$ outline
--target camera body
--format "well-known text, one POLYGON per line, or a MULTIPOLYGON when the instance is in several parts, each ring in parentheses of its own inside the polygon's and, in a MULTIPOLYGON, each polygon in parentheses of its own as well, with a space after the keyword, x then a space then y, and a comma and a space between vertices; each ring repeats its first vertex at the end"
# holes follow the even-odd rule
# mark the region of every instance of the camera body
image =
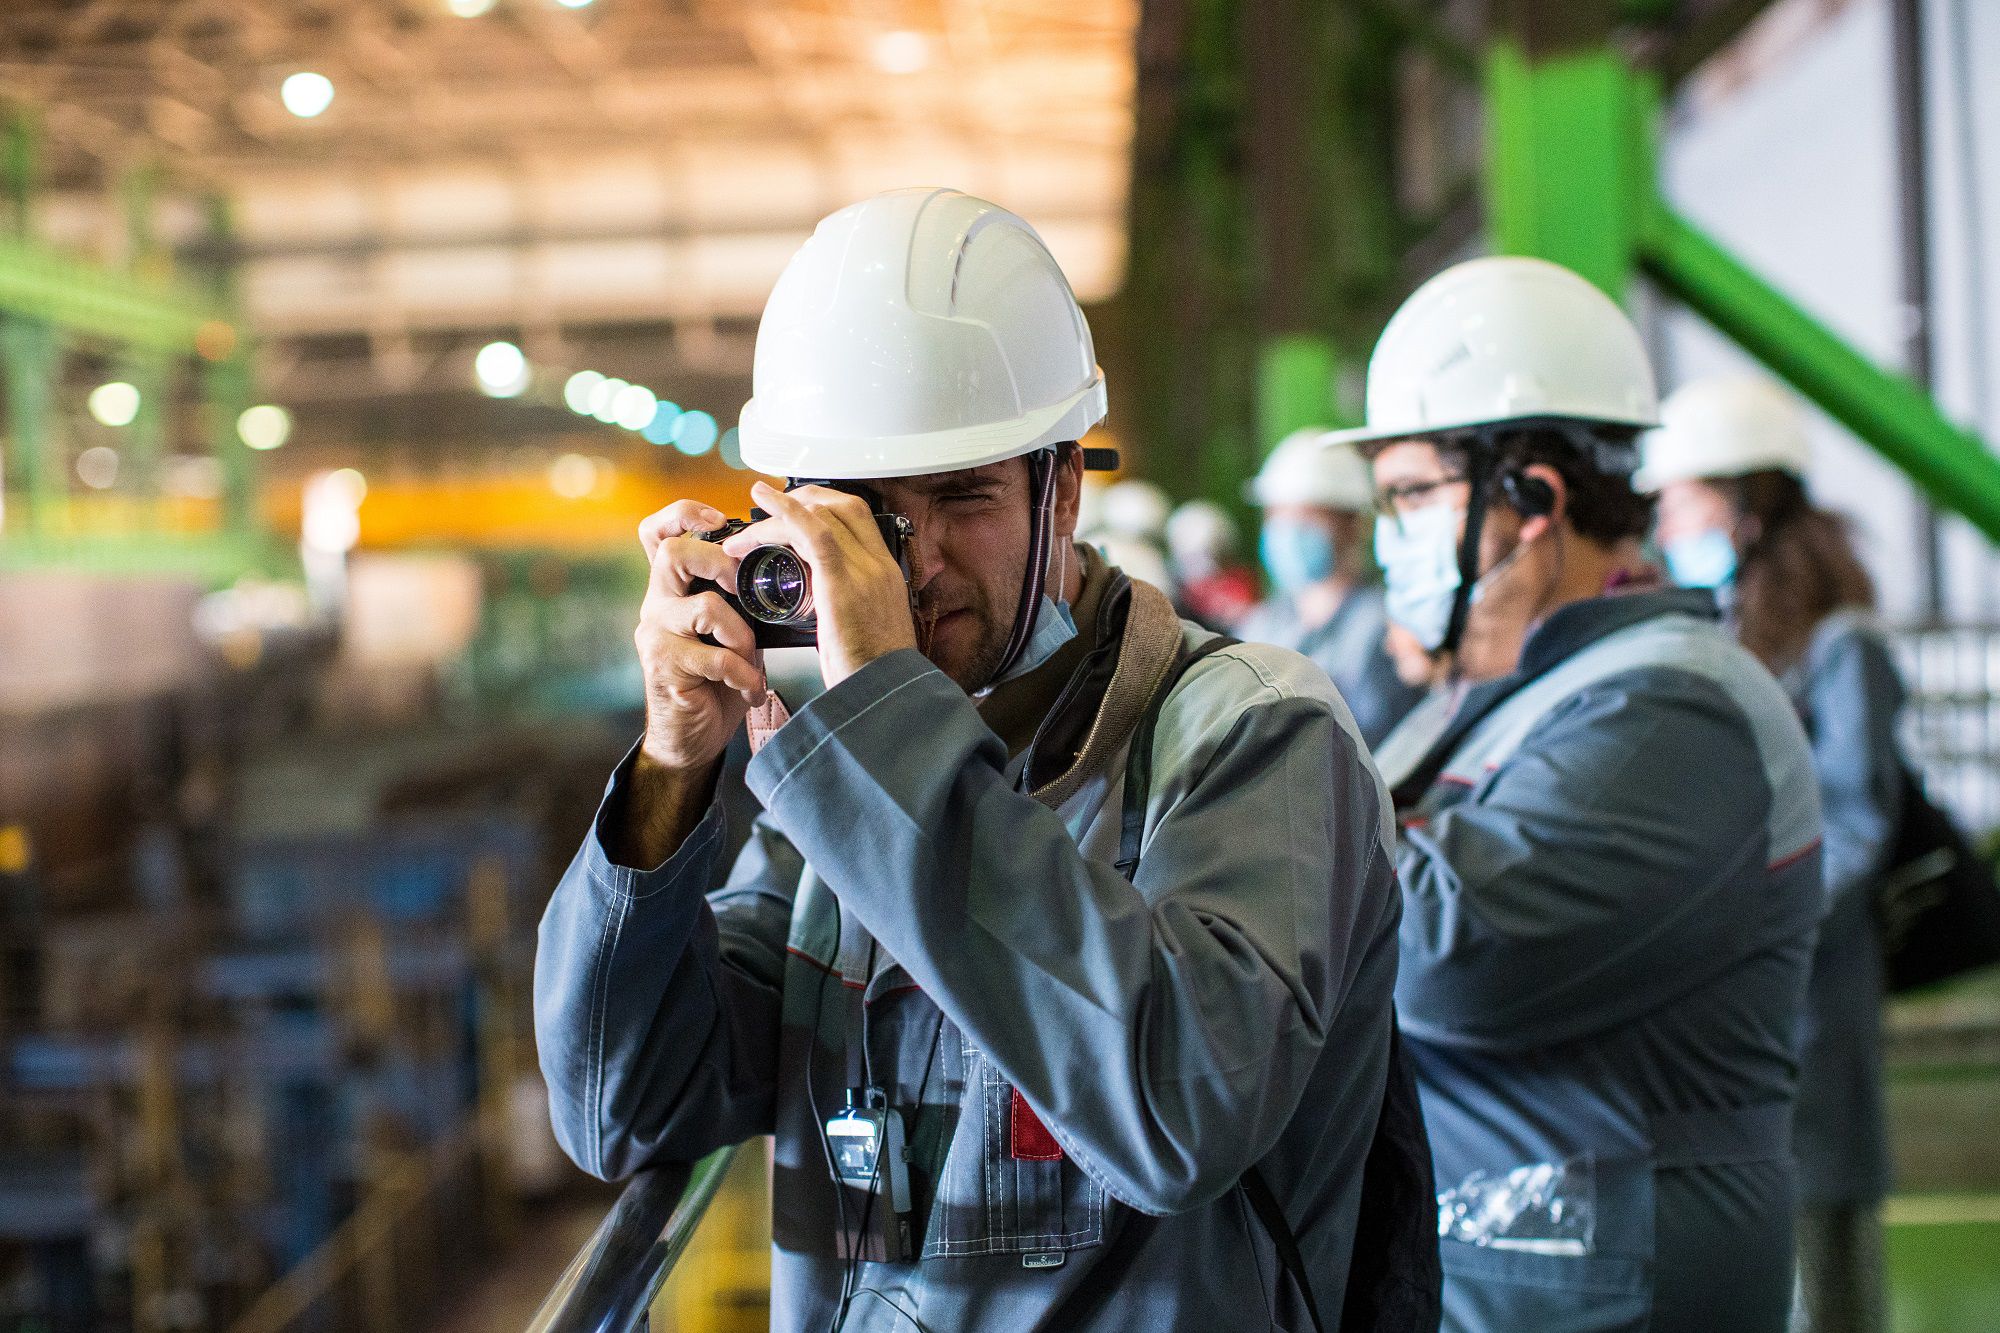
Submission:
MULTIPOLYGON (((803 558, 789 547, 771 544, 754 548, 741 558, 733 588, 722 587, 711 580, 694 579, 690 584, 690 593, 715 589, 749 623, 758 648, 811 647, 817 644, 817 624, 810 572, 803 558)), ((877 512, 872 516, 890 553, 908 579, 907 542, 915 529, 904 515, 877 512)), ((705 541, 719 542, 770 516, 754 508, 749 520, 731 519, 718 529, 694 535, 705 541)))

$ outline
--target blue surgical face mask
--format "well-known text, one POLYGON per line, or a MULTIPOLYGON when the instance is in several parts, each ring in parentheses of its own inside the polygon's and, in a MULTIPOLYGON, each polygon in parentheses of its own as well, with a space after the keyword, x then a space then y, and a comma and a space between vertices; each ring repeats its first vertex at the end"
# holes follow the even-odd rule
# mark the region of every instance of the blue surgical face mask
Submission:
POLYGON ((1034 626, 1027 642, 1013 665, 994 685, 1017 678, 1045 663, 1062 647, 1078 634, 1069 602, 1057 602, 1044 593, 1041 599, 1034 626))
POLYGON ((1374 539, 1375 557, 1384 574, 1387 615, 1411 633, 1428 652, 1442 647, 1449 628, 1455 598, 1462 581, 1458 560, 1462 509, 1440 503, 1397 518, 1385 516, 1377 518, 1374 539))
POLYGON ((1670 576, 1680 586, 1694 588, 1722 588, 1730 584, 1736 575, 1739 557, 1729 534, 1723 530, 1710 528, 1665 544, 1661 550, 1670 576))
POLYGON ((1260 556, 1276 587, 1283 592, 1293 592, 1330 577, 1337 566, 1337 554, 1332 535, 1317 525, 1282 519, 1271 519, 1264 523, 1260 537, 1260 556))

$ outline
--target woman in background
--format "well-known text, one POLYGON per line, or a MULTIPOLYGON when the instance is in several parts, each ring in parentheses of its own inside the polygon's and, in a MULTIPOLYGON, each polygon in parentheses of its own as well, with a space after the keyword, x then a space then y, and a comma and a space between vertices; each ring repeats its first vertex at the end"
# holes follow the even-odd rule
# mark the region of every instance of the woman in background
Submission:
POLYGON ((1881 1070, 1882 962, 1872 909, 1873 887, 1888 867, 1901 815, 1901 762, 1894 733, 1904 694, 1887 645, 1869 621, 1875 593, 1841 519, 1813 505, 1803 482, 1809 451, 1802 414, 1785 392, 1760 378, 1723 377, 1689 383, 1663 404, 1661 427, 1648 436, 1640 484, 1658 495, 1657 537, 1672 578, 1685 586, 1713 587, 1740 640, 1787 685, 1811 739, 1822 804, 1828 909, 1814 958, 1803 1031, 1794 1148, 1799 1170, 1798 1278, 1793 1327, 1813 1333, 1875 1333, 1886 1328, 1880 1207, 1890 1182, 1881 1070))

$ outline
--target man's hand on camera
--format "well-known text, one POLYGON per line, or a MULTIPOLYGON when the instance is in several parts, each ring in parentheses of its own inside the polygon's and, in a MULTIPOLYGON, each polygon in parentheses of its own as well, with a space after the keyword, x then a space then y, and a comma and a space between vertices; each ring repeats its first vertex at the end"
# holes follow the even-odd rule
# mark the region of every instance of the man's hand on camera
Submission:
POLYGON ((771 516, 730 537, 720 548, 734 561, 758 545, 779 544, 793 548, 810 568, 822 673, 828 689, 880 656, 917 644, 905 574, 883 541, 867 503, 859 497, 825 487, 807 486, 787 492, 760 481, 753 486, 752 499, 771 516))
POLYGON ((709 800, 715 766, 747 712, 765 698, 764 672, 749 624, 712 589, 689 595, 690 581, 699 578, 730 586, 738 562, 718 545, 689 535, 714 530, 726 520, 717 510, 690 500, 681 500, 645 518, 638 530, 650 564, 649 584, 634 637, 645 683, 646 727, 635 765, 631 796, 615 822, 613 856, 623 864, 644 868, 664 862, 697 824, 709 800))

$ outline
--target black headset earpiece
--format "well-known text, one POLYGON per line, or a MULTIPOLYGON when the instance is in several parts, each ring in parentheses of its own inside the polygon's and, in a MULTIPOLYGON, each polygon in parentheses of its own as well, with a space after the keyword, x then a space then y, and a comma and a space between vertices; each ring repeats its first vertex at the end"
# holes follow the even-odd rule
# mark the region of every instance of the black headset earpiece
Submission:
POLYGON ((1501 490, 1509 505, 1523 518, 1527 518, 1551 515, 1555 509, 1556 497, 1553 489, 1546 481, 1523 472, 1508 472, 1499 477, 1501 490))

